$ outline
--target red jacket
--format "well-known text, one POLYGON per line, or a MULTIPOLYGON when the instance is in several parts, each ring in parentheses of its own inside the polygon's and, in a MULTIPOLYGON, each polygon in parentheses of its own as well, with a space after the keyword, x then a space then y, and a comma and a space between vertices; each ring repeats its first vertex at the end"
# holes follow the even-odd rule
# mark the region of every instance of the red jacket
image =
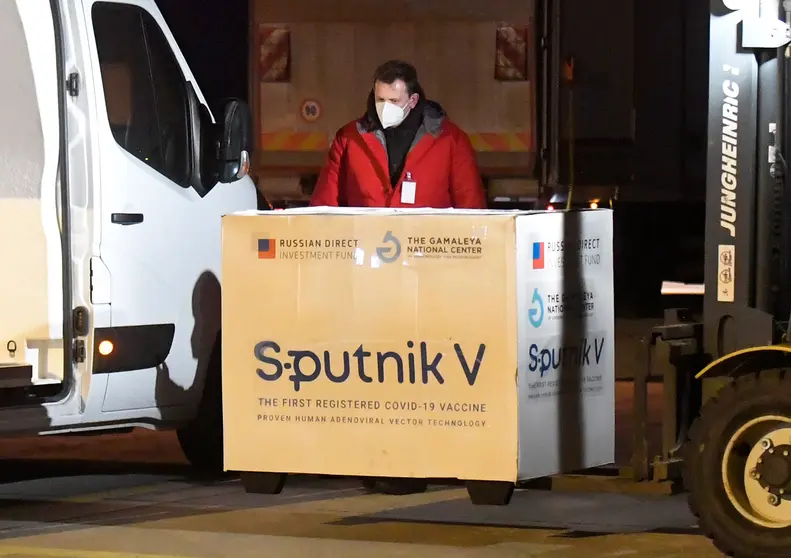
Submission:
POLYGON ((352 122, 338 131, 329 151, 327 161, 320 175, 310 202, 311 206, 468 208, 477 209, 486 207, 486 198, 472 146, 467 135, 457 126, 447 119, 438 104, 429 102, 425 107, 423 120, 406 158, 402 173, 394 189, 391 185, 384 136, 382 129, 376 129, 368 116, 352 122), (401 204, 401 185, 408 172, 415 185, 415 204, 401 204))

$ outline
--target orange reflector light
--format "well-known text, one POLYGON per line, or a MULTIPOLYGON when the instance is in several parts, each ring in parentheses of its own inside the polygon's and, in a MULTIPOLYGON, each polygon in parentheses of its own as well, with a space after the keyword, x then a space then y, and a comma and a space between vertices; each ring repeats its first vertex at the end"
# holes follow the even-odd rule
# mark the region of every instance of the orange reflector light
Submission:
POLYGON ((114 346, 112 342, 108 340, 104 340, 99 343, 98 349, 99 353, 103 356, 107 356, 113 352, 114 346))

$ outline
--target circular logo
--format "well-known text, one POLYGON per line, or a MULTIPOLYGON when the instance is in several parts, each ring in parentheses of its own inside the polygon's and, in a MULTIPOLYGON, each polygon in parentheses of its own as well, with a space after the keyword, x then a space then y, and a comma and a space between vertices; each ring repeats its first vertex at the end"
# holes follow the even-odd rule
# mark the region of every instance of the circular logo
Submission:
POLYGON ((393 263, 400 257, 401 251, 401 242, 393 235, 392 231, 387 231, 383 239, 383 246, 377 247, 376 252, 378 259, 384 263, 393 263))
POLYGON ((303 120, 307 122, 313 122, 317 121, 320 117, 322 112, 321 105, 316 101, 311 99, 303 101, 300 109, 300 113, 303 120))
POLYGON ((533 307, 528 310, 528 318, 531 324, 535 328, 539 328, 543 322, 544 314, 544 305, 538 289, 536 288, 533 293, 532 300, 531 300, 533 307))

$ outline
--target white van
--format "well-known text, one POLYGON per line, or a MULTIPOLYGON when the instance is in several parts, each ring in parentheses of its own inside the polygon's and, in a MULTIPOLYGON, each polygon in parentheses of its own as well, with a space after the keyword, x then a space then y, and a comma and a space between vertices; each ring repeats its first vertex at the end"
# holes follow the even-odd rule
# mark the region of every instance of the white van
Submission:
POLYGON ((220 227, 222 214, 256 207, 256 189, 247 174, 250 133, 249 110, 244 103, 230 100, 215 122, 186 63, 153 0, 0 0, 0 273, 0 435, 69 433, 122 430, 136 426, 177 429, 186 456, 197 466, 221 470, 222 450, 219 337, 220 323, 220 227))

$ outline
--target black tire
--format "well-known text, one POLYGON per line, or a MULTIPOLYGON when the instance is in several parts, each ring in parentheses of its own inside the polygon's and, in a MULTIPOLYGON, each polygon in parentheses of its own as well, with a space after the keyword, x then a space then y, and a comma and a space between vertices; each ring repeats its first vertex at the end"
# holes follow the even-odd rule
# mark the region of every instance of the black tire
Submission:
POLYGON ((731 503, 726 494, 721 472, 723 453, 734 433, 752 419, 767 415, 791 417, 791 371, 783 370, 743 376, 725 386, 703 406, 700 415, 691 428, 689 438, 683 450, 684 472, 684 486, 689 492, 689 508, 699 520, 700 528, 726 556, 737 558, 788 558, 791 554, 791 528, 774 529, 764 528, 746 519, 731 503))
POLYGON ((243 486, 246 492, 252 494, 276 495, 281 493, 286 483, 287 478, 287 474, 279 473, 240 472, 240 478, 243 486))
POLYGON ((196 417, 185 427, 177 431, 177 436, 182 450, 186 458, 195 469, 202 474, 219 476, 223 474, 223 436, 222 403, 221 356, 221 344, 216 342, 208 368, 201 399, 196 417))

